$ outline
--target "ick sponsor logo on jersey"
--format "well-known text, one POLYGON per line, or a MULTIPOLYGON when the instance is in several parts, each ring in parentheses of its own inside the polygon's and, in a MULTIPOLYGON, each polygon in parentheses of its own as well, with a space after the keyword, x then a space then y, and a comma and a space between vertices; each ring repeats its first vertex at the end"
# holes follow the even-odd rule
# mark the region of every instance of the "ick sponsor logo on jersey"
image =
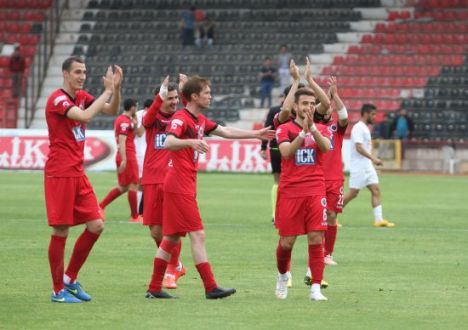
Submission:
POLYGON ((301 148, 296 151, 295 156, 295 164, 300 166, 305 165, 315 165, 315 151, 314 149, 306 148, 301 148))
POLYGON ((154 138, 154 148, 157 149, 164 149, 165 139, 166 141, 167 135, 164 133, 160 134, 156 134, 154 138))
POLYGON ((77 142, 81 142, 85 140, 85 131, 81 125, 80 126, 76 126, 72 128, 72 132, 77 142))

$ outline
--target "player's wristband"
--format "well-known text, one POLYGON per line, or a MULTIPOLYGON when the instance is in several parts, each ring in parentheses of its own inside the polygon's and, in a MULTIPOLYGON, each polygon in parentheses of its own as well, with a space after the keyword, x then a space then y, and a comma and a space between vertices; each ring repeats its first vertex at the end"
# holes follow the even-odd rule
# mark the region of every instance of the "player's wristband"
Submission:
POLYGON ((348 114, 347 110, 345 106, 344 106, 339 110, 337 112, 339 120, 343 120, 348 119, 348 114))
POLYGON ((163 85, 161 85, 159 92, 159 94, 162 100, 166 100, 168 94, 168 90, 167 86, 163 85))
POLYGON ((313 123, 311 127, 311 132, 313 133, 317 132, 317 129, 315 123, 313 123))
POLYGON ((299 133, 299 137, 300 137, 304 139, 306 138, 306 134, 303 130, 299 133))

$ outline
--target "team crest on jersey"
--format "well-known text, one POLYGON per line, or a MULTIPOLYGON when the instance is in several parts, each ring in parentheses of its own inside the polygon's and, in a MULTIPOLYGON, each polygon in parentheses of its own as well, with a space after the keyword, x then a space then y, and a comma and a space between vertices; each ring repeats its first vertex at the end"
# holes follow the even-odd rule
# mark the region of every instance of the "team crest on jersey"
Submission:
POLYGON ((167 135, 164 133, 160 134, 156 134, 154 138, 154 148, 157 149, 164 149, 164 145, 167 135))
POLYGON ((315 165, 315 150, 310 148, 301 148, 297 150, 296 149, 295 158, 295 164, 299 166, 306 165, 315 165))
POLYGON ((81 142, 85 140, 85 132, 82 126, 80 125, 81 126, 77 126, 73 127, 72 131, 76 141, 79 142, 81 142))
POLYGON ((183 121, 179 119, 173 119, 171 123, 171 128, 173 129, 177 129, 177 125, 178 126, 182 127, 183 125, 183 121))
POLYGON ((120 129, 123 131, 127 131, 127 129, 128 129, 130 125, 127 123, 121 123, 120 125, 120 129))
POLYGON ((60 102, 65 101, 67 100, 67 96, 63 95, 56 97, 53 102, 54 106, 57 106, 60 102))
POLYGON ((328 127, 328 128, 331 134, 332 132, 332 134, 337 131, 337 125, 335 124, 333 124, 328 127))
POLYGON ((324 208, 325 207, 327 206, 327 202, 326 198, 322 198, 321 200, 321 204, 324 208))

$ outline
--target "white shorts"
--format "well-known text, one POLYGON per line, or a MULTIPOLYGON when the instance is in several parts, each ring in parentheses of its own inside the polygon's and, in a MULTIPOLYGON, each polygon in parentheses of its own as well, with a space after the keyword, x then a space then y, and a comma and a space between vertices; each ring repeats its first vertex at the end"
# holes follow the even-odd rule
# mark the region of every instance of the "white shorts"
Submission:
POLYGON ((375 169, 373 168, 364 171, 354 172, 350 172, 349 184, 349 188, 354 189, 361 189, 368 186, 369 185, 374 184, 378 184, 379 180, 375 169))
POLYGON ((137 156, 138 172, 139 177, 140 179, 142 178, 143 168, 144 159, 144 155, 142 156, 137 156))

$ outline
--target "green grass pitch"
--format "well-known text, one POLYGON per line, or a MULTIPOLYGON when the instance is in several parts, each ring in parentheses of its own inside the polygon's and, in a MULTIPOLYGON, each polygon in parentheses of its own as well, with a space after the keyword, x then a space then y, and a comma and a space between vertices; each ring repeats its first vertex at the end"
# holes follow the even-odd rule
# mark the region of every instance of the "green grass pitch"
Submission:
MULTIPOLYGON (((0 329, 304 329, 466 329, 468 322, 468 177, 381 175, 384 216, 397 224, 394 229, 373 229, 369 193, 364 190, 339 219, 343 226, 339 231, 335 254, 338 266, 325 268, 325 278, 331 285, 324 292, 329 302, 312 302, 308 300, 308 289, 302 282, 306 266, 306 242, 304 237, 298 239, 293 256, 293 286, 286 301, 276 300, 274 293, 276 274, 275 252, 278 236, 271 224, 270 193, 272 179, 270 175, 218 174, 199 174, 198 199, 207 235, 208 255, 218 282, 222 286, 237 288, 238 293, 227 299, 216 301, 205 301, 202 284, 191 260, 188 239, 184 239, 182 257, 187 267, 187 275, 179 280, 179 288, 174 292, 180 299, 169 301, 146 300, 144 295, 151 272, 155 248, 147 229, 137 224, 127 224, 129 213, 126 198, 122 197, 108 207, 106 229, 80 274, 80 281, 93 298, 93 302, 77 305, 63 305, 50 303, 51 283, 47 259, 50 230, 46 224, 42 173, 0 172, 0 329)), ((115 173, 89 173, 90 177, 100 200, 116 182, 115 173)), ((73 228, 67 244, 67 260, 74 241, 84 227, 73 228)))

